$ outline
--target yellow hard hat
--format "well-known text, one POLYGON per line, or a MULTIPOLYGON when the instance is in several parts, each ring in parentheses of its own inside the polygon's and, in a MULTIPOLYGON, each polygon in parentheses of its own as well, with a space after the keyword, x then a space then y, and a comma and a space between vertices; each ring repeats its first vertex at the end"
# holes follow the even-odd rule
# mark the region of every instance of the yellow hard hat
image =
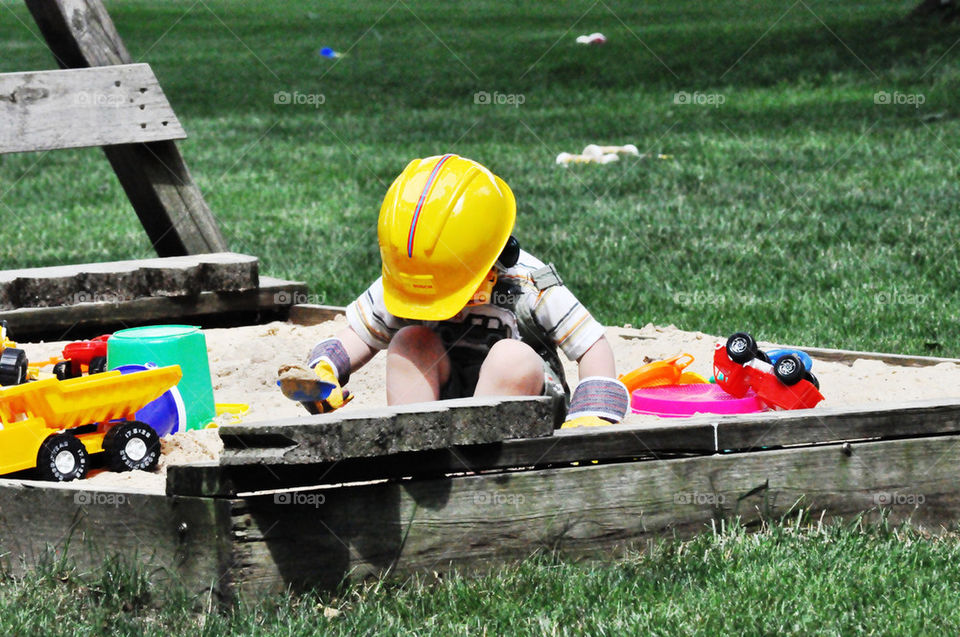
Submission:
POLYGON ((420 320, 444 320, 453 316, 467 305, 492 268, 510 236, 516 217, 515 197, 507 184, 477 162, 451 154, 412 160, 388 189, 381 208, 378 225, 378 237, 382 263, 384 295, 387 309, 394 316, 420 320))

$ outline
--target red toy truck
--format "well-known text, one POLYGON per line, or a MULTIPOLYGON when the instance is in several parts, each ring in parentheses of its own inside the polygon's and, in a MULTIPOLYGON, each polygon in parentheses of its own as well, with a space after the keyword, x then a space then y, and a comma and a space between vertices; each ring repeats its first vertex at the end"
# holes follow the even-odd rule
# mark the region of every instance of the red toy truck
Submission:
POLYGON ((792 354, 787 354, 777 359, 776 363, 771 363, 770 358, 760 350, 750 334, 739 332, 729 337, 725 344, 717 344, 714 353, 714 374, 718 385, 728 393, 736 397, 742 397, 752 388, 761 401, 772 408, 786 410, 812 408, 824 399, 819 390, 819 384, 815 376, 807 370, 799 356, 792 354))

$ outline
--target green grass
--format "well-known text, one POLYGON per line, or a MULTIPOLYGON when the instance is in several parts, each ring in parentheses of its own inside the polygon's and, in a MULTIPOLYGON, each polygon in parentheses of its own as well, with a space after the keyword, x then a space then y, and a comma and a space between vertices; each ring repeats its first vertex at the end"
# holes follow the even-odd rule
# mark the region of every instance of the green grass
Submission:
POLYGON ((82 572, 63 561, 49 561, 28 578, 7 578, 0 586, 0 630, 3 634, 172 636, 393 634, 400 635, 558 634, 621 635, 628 634, 743 635, 955 634, 960 628, 960 542, 955 535, 932 539, 913 531, 884 524, 799 525, 786 522, 751 534, 739 526, 688 541, 669 540, 611 566, 566 562, 543 555, 480 578, 466 579, 452 572, 437 579, 349 586, 337 593, 290 595, 255 605, 245 604, 220 614, 205 614, 209 600, 151 590, 142 569, 114 560, 95 572, 82 572))
MULTIPOLYGON (((934 355, 960 355, 956 274, 958 267, 958 66, 960 27, 903 23, 912 2, 696 2, 444 3, 330 2, 250 4, 211 2, 111 2, 110 11, 134 58, 151 63, 191 137, 181 147, 232 248, 260 256, 269 274, 306 280, 317 302, 347 304, 378 272, 374 224, 386 186, 410 158, 451 151, 483 161, 510 183, 519 200, 518 236, 529 250, 558 265, 567 283, 602 320, 611 324, 656 322, 721 334, 745 328, 768 340, 934 355), (644 151, 671 155, 670 159, 559 169, 553 157, 591 143, 634 143, 644 151), (873 96, 878 90, 924 95, 924 105, 876 105, 873 96), (321 107, 274 104, 275 91, 325 95, 321 107), (676 91, 724 95, 720 107, 673 104, 676 91), (520 107, 474 104, 477 91, 523 95, 520 107), (572 44, 576 34, 595 30, 608 34, 608 45, 586 49, 572 44), (316 55, 327 44, 349 54, 334 64, 316 55)), ((3 268, 150 256, 150 247, 99 149, 0 157, 0 216, 4 228, 0 256, 3 268)), ((51 68, 51 57, 23 23, 36 30, 22 4, 3 0, 0 28, 0 71, 51 68)))

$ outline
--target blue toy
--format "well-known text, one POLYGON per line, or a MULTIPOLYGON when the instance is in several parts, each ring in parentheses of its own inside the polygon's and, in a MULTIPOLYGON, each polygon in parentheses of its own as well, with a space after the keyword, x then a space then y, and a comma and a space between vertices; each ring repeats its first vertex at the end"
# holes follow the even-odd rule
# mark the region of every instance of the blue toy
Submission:
POLYGON ((811 371, 813 364, 812 358, 807 353, 800 350, 790 349, 776 349, 765 352, 770 359, 771 364, 775 365, 780 358, 788 354, 793 354, 799 357, 807 371, 811 371))

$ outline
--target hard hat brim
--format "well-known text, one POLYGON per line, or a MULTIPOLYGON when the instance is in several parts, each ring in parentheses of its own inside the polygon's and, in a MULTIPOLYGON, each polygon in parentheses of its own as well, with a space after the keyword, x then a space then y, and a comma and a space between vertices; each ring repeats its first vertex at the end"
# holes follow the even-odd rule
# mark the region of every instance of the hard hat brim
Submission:
POLYGON ((387 310, 396 317, 415 320, 430 321, 444 321, 453 317, 464 308, 473 297, 474 293, 485 279, 489 271, 488 267, 480 272, 470 284, 453 293, 441 298, 435 297, 418 297, 411 295, 387 285, 384 286, 384 299, 387 310))

